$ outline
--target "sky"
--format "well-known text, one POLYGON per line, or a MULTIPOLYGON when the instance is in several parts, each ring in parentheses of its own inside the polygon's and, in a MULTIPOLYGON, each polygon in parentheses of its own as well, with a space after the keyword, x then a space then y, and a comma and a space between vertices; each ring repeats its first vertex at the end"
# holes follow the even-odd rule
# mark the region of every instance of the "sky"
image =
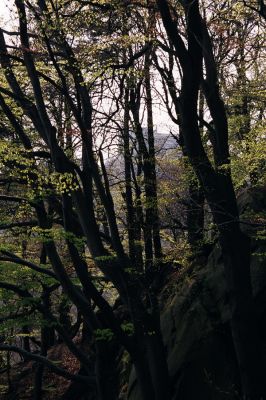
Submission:
POLYGON ((12 2, 14 1, 6 0, 0 0, 0 12, 1 24, 2 26, 2 21, 6 23, 10 18, 10 10, 9 12, 10 4, 14 3, 12 2))
POLYGON ((0 0, 0 24, 1 28, 8 30, 12 30, 12 29, 15 25, 13 21, 14 19, 14 14, 13 12, 15 8, 14 5, 14 0, 0 0))
MULTIPOLYGON (((175 133, 176 128, 170 119, 164 107, 160 106, 155 103, 154 106, 154 124, 157 128, 158 132, 167 133, 171 130, 175 133)), ((12 29, 13 25, 11 17, 11 11, 14 4, 14 0, 0 0, 0 26, 4 29, 12 29)))
POLYGON ((12 28, 14 25, 11 18, 11 10, 13 7, 13 0, 0 0, 0 24, 1 28, 9 30, 12 30, 12 28))

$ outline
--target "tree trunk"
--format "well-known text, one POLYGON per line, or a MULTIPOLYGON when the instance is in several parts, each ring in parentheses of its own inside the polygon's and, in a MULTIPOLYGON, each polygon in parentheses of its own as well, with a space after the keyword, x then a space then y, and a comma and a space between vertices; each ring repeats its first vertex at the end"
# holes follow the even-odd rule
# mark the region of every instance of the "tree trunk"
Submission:
POLYGON ((191 249, 197 251, 203 242, 204 234, 203 236, 204 220, 204 193, 201 186, 196 182, 192 181, 189 185, 189 196, 187 210, 187 219, 188 241, 191 249))
POLYGON ((127 219, 128 244, 129 250, 129 255, 131 263, 136 267, 136 260, 135 235, 135 222, 136 224, 135 212, 133 203, 132 184, 132 178, 131 167, 132 157, 130 149, 129 126, 130 117, 129 114, 129 89, 127 88, 125 89, 124 108, 124 128, 123 133, 124 155, 125 184, 125 197, 127 213, 126 215, 127 219))
POLYGON ((117 400, 118 396, 118 385, 117 372, 116 357, 116 353, 114 349, 115 344, 104 341, 99 341, 95 343, 96 352, 95 373, 96 377, 97 391, 97 400, 117 400))
POLYGON ((255 400, 266 399, 265 376, 264 364, 262 355, 261 340, 258 333, 258 323, 255 312, 250 276, 250 239, 240 231, 239 227, 230 227, 228 231, 220 234, 220 239, 225 269, 227 283, 231 305, 231 329, 239 367, 244 399, 255 400))
POLYGON ((156 168, 155 149, 154 136, 153 113, 153 109, 151 85, 150 67, 151 61, 151 55, 149 50, 145 57, 145 82, 146 96, 147 118, 148 140, 148 159, 145 166, 145 159, 144 162, 144 174, 146 165, 146 195, 148 202, 148 206, 146 210, 146 223, 151 225, 152 229, 154 252, 155 258, 160 259, 162 256, 162 252, 160 234, 160 230, 158 206, 157 191, 156 168))
POLYGON ((231 307, 231 327, 242 383, 243 399, 257 400, 266 398, 264 363, 262 357, 262 344, 259 336, 253 301, 250 272, 250 247, 249 240, 240 230, 236 199, 230 172, 230 158, 228 140, 228 129, 227 118, 224 105, 219 92, 217 68, 213 53, 211 40, 205 23, 200 14, 198 1, 184 1, 183 5, 186 15, 187 47, 184 43, 172 18, 169 5, 167 0, 157 0, 158 5, 167 34, 175 49, 183 72, 179 108, 181 127, 186 153, 195 172, 201 184, 219 231, 219 239, 223 255, 227 286, 229 291, 231 307), (214 126, 212 146, 215 166, 213 167, 206 153, 202 140, 198 123, 197 105, 200 85, 202 85, 214 126), (205 64, 206 80, 203 76, 203 60, 205 64))
POLYGON ((171 396, 171 391, 169 374, 167 362, 167 357, 166 350, 164 346, 161 332, 160 323, 160 315, 158 307, 157 300, 153 294, 149 295, 153 298, 153 311, 151 317, 146 319, 145 323, 149 325, 146 334, 146 338, 147 355, 148 363, 150 368, 151 378, 153 385, 155 397, 155 400, 170 400, 171 396))
POLYGON ((141 349, 138 349, 137 352, 136 357, 133 358, 133 362, 137 378, 137 382, 139 386, 141 394, 141 399, 139 400, 155 400, 155 395, 151 377, 149 367, 147 362, 146 355, 145 351, 138 351, 141 349))

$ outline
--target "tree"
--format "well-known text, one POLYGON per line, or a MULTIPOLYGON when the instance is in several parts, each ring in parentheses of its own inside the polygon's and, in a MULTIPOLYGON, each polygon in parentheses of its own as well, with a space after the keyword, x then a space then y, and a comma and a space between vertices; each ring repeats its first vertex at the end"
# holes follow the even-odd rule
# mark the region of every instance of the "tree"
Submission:
POLYGON ((231 305, 231 329, 238 360, 244 398, 257 399, 264 397, 263 364, 250 278, 250 239, 243 233, 236 202, 236 189, 264 181, 263 131, 265 110, 263 92, 262 35, 251 11, 240 2, 226 1, 221 3, 189 0, 175 2, 164 0, 142 2, 92 1, 15 0, 16 28, 11 32, 0 28, 0 80, 1 240, 1 276, 0 281, 3 343, 0 350, 16 353, 37 363, 34 392, 35 399, 41 398, 43 377, 46 367, 74 382, 68 393, 72 397, 77 385, 93 399, 118 399, 117 359, 126 351, 134 367, 143 400, 171 399, 171 386, 160 324, 161 312, 158 291, 162 278, 174 261, 183 262, 187 254, 179 248, 190 248, 189 254, 196 258, 204 248, 207 225, 205 212, 210 210, 218 231, 231 305), (80 363, 80 371, 74 374, 54 365, 47 356, 50 345, 63 342, 80 363), (168 114, 175 148, 172 152, 160 152, 156 147, 156 102, 162 114, 168 114), (80 346, 74 339, 78 331, 81 338, 80 346), (173 236, 168 242, 169 229, 173 236))
POLYGON ((250 245, 248 237, 241 231, 235 193, 232 182, 230 168, 230 158, 228 142, 228 130, 225 106, 220 94, 216 62, 214 57, 211 38, 207 28, 206 22, 200 13, 198 1, 188 1, 182 2, 186 20, 186 35, 187 47, 178 30, 178 14, 173 14, 169 1, 159 0, 157 2, 166 33, 182 70, 181 89, 178 99, 178 109, 180 120, 180 127, 184 143, 184 149, 203 188, 215 222, 219 231, 219 239, 222 250, 232 313, 231 328, 241 376, 243 393, 244 397, 248 399, 258 399, 265 396, 265 388, 263 376, 263 363, 261 355, 261 347, 254 310, 250 277, 250 245), (214 166, 210 161, 203 144, 198 121, 198 100, 200 88, 202 88, 214 126, 210 138, 214 160, 214 166))
MULTIPOLYGON (((142 393, 143 399, 169 398, 170 388, 166 357, 161 337, 158 304, 150 283, 146 279, 146 270, 140 270, 126 253, 121 238, 109 180, 101 153, 97 161, 93 139, 93 123, 97 120, 94 102, 100 83, 95 82, 92 89, 83 74, 98 74, 94 64, 89 64, 89 71, 84 66, 78 42, 70 46, 67 18, 65 14, 75 12, 75 5, 55 4, 41 0, 35 5, 19 0, 15 1, 19 22, 19 42, 14 52, 8 50, 3 31, 0 32, 1 64, 4 77, 1 87, 2 99, 1 107, 11 131, 15 132, 18 143, 17 155, 4 161, 5 167, 16 165, 19 173, 23 169, 23 179, 19 175, 19 184, 27 183, 31 199, 27 198, 35 217, 36 232, 42 239, 45 253, 53 270, 49 272, 62 288, 65 294, 81 315, 87 331, 87 341, 93 344, 96 359, 95 370, 98 399, 116 398, 116 391, 109 386, 106 377, 111 374, 107 362, 109 345, 97 339, 97 332, 107 329, 129 353, 134 364, 142 393), (111 281, 130 314, 130 321, 133 325, 133 332, 128 336, 109 304, 102 295, 92 279, 80 242, 84 239, 94 263, 106 278, 111 281), (79 135, 79 146, 74 150, 73 138, 70 153, 62 129, 62 122, 57 113, 59 105, 64 103, 63 119, 67 136, 69 127, 79 135), (108 236, 102 233, 97 219, 96 200, 102 205, 108 226, 108 236), (57 218, 65 243, 62 253, 58 242, 53 216, 57 218), (63 252, 67 253, 78 280, 78 287, 70 276, 63 252), (39 160, 35 150, 39 145, 44 158, 39 160), (101 317, 92 309, 92 302, 98 307, 101 317), (37 37, 29 32, 32 28, 41 34, 37 37), (23 114, 23 125, 19 119, 18 114, 23 114), (23 81, 27 81, 27 91, 23 85, 23 81), (46 98, 50 93, 54 98, 50 100, 46 98), (33 20, 30 24, 29 14, 33 20)), ((44 295, 36 299, 37 309, 45 318, 53 323, 58 333, 85 369, 85 374, 91 374, 90 360, 77 347, 54 315, 43 304, 44 295)), ((22 298, 32 298, 30 291, 8 282, 1 282, 2 288, 9 290, 22 298)), ((97 39, 97 28, 92 34, 84 28, 83 38, 94 45, 93 34, 97 39)), ((128 66, 145 52, 148 46, 144 44, 144 50, 132 55, 128 62, 128 66)), ((94 7, 87 6, 84 10, 88 19, 94 17, 94 7)), ((18 264, 29 263, 12 254, 10 261, 16 260, 18 264)), ((144 180, 154 175, 154 166, 150 173, 147 165, 144 180)), ((20 348, 1 346, 5 349, 25 354, 20 348)), ((146 67, 146 89, 149 97, 149 75, 146 67)), ((131 101, 134 122, 138 126, 137 115, 131 101)), ((37 377, 36 394, 37 398, 41 392, 37 377)), ((151 196, 149 186, 146 181, 146 197, 151 196)), ((73 377, 63 373, 71 378, 86 381, 84 376, 73 377)), ((46 355, 47 349, 41 344, 42 357, 46 355)), ((83 22, 76 18, 77 26, 83 29, 83 22)), ((158 229, 153 233, 159 242, 158 229)), ((151 125, 148 137, 152 140, 151 125)), ((45 271, 36 265, 34 270, 45 271)), ((26 356, 34 359, 33 355, 27 352, 26 356)), ((108 6, 106 19, 110 19, 108 6)), ((108 66, 108 53, 105 57, 108 66)), ((143 133, 139 132, 138 141, 143 133)), ((143 149, 139 154, 143 157, 143 149)), ((37 360, 42 363, 43 358, 37 360)))

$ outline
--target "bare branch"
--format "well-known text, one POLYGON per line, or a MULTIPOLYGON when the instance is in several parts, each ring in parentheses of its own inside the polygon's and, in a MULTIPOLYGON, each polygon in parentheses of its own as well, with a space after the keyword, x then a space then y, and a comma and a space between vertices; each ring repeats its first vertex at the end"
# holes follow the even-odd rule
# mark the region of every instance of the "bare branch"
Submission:
POLYGON ((0 345, 0 351, 16 352, 17 353, 21 355, 25 358, 35 361, 44 365, 49 369, 56 374, 65 378, 65 379, 80 382, 85 383, 88 385, 94 386, 95 380, 96 379, 92 376, 75 375, 70 373, 64 369, 57 366, 56 366, 54 362, 40 355, 30 353, 16 346, 10 345, 0 345))

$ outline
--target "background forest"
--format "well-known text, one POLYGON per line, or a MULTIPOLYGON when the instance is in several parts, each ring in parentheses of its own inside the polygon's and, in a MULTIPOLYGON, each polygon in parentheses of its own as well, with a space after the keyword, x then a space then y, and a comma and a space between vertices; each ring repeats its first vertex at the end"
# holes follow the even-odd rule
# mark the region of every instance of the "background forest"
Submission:
MULTIPOLYGON (((217 0, 91 0, 11 0, 8 4, 9 24, 0 22, 0 384, 0 399, 139 400, 248 399, 253 400, 266 399, 266 334, 265 313, 266 285, 265 263, 266 193, 265 185, 266 93, 266 6, 263 1, 217 0), (203 278, 207 280, 220 270, 216 294, 224 286, 223 299, 228 302, 228 313, 218 329, 225 330, 235 368, 235 374, 226 388, 203 366, 199 385, 208 378, 207 388, 192 395, 194 369, 190 371, 191 382, 186 386, 182 369, 172 373, 185 346, 181 338, 173 358, 171 351, 185 325, 186 311, 171 332, 172 345, 168 343, 162 321, 171 319, 180 300, 193 303, 201 296, 195 288, 203 278), (260 289, 256 292, 251 272, 255 252, 260 275, 260 289), (215 265, 205 269, 216 256, 215 265)), ((197 311, 186 336, 200 334, 192 325, 201 318, 197 311)), ((205 311, 211 315, 214 304, 211 300, 205 311)), ((189 365, 196 366, 194 358, 189 365)))

